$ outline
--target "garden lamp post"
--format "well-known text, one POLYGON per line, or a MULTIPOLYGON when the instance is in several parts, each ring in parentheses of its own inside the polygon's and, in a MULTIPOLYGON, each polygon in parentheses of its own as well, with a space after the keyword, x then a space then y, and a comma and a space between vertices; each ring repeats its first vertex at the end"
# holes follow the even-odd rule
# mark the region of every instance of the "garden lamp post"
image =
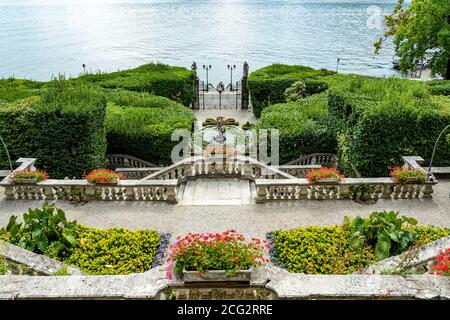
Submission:
POLYGON ((6 152, 9 163, 10 171, 13 172, 13 168, 8 149, 4 141, 0 135, 0 141, 1 141, 6 152))
POLYGON ((428 170, 428 177, 431 178, 433 177, 433 174, 431 172, 432 164, 435 152, 439 141, 441 137, 442 137, 446 130, 450 128, 450 125, 447 125, 442 131, 439 135, 435 143, 432 154, 430 161, 429 167, 428 170))
POLYGON ((237 69, 236 68, 236 65, 228 65, 228 69, 229 69, 231 73, 230 84, 230 91, 233 91, 233 70, 237 69))
POLYGON ((337 59, 337 64, 336 73, 338 73, 340 61, 340 58, 337 59))
POLYGON ((87 65, 83 64, 82 65, 84 72, 85 74, 86 72, 86 66, 87 65))
POLYGON ((209 70, 211 70, 211 65, 203 65, 203 68, 206 72, 206 91, 209 91, 209 70))

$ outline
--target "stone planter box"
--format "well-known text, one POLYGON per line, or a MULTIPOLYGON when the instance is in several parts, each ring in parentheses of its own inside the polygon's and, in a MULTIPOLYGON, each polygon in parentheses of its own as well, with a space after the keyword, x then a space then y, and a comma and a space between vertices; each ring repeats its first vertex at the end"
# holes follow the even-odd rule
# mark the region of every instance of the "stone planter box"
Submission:
POLYGON ((397 183, 404 184, 416 184, 420 183, 418 179, 416 178, 409 178, 404 182, 400 182, 398 179, 394 178, 394 179, 397 183))
POLYGON ((182 279, 185 283, 198 282, 245 282, 249 283, 251 276, 251 270, 241 270, 229 275, 223 270, 212 270, 201 274, 197 271, 183 271, 182 279))
POLYGON ((17 184, 27 184, 32 185, 37 184, 38 181, 39 183, 38 179, 13 179, 14 183, 17 184))
POLYGON ((96 185, 105 186, 115 186, 117 185, 119 180, 113 180, 109 182, 97 182, 93 183, 96 185))
POLYGON ((340 181, 340 179, 336 178, 322 178, 324 179, 320 179, 315 182, 312 182, 312 184, 322 185, 325 184, 338 184, 340 181))

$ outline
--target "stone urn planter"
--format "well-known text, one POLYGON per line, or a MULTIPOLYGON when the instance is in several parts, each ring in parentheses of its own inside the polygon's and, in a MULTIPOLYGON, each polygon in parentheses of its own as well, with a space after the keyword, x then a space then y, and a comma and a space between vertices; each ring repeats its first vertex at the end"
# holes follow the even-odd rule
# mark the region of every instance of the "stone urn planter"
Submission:
POLYGON ((240 270, 233 273, 226 272, 225 270, 213 270, 202 273, 200 273, 197 271, 188 271, 184 270, 181 276, 182 280, 186 283, 199 282, 244 282, 248 283, 250 282, 252 270, 240 270))

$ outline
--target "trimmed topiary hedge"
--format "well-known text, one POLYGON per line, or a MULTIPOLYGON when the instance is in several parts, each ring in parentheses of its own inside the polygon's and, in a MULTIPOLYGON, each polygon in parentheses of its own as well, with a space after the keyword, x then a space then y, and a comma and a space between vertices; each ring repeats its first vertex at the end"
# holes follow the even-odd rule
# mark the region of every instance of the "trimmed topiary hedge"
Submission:
POLYGON ((166 97, 187 106, 189 106, 193 99, 194 89, 194 76, 193 72, 184 68, 171 66, 163 64, 147 64, 133 69, 110 73, 90 74, 79 77, 75 80, 90 82, 94 83, 104 88, 113 89, 123 89, 140 92, 146 92, 155 95, 166 97))
POLYGON ((317 70, 308 67, 300 66, 294 66, 278 64, 272 65, 255 71, 250 74, 248 80, 248 86, 250 93, 254 114, 258 117, 260 116, 263 109, 272 104, 286 102, 284 94, 286 89, 290 87, 296 81, 308 79, 316 79, 320 77, 329 76, 335 74, 334 72, 325 69, 317 70))
POLYGON ((171 135, 175 129, 183 129, 192 130, 195 119, 191 110, 186 108, 180 104, 166 98, 154 96, 144 93, 137 93, 122 91, 114 91, 107 94, 108 103, 107 124, 108 153, 124 153, 161 165, 167 165, 171 163, 170 157, 172 149, 179 141, 171 141, 171 135))
MULTIPOLYGON (((94 168, 104 166, 105 153, 106 149, 105 126, 106 101, 103 95, 89 86, 77 84, 70 85, 66 82, 56 81, 38 96, 30 97, 10 103, 0 105, 0 134, 7 145, 13 161, 21 157, 34 157, 38 159, 37 166, 41 169, 49 172, 51 178, 79 177, 94 168)), ((6 156, 3 151, 0 155, 1 167, 8 167, 6 156)))
POLYGON ((350 246, 348 241, 351 235, 349 232, 344 231, 342 227, 335 226, 323 227, 312 226, 305 228, 298 228, 293 230, 279 231, 274 231, 275 259, 290 272, 312 274, 348 274, 364 268, 375 261, 371 247, 365 246, 357 250, 353 250, 350 246))
POLYGON ((280 136, 279 143, 280 163, 284 163, 300 157, 303 155, 319 152, 328 153, 335 153, 337 145, 335 132, 332 129, 330 119, 327 112, 327 97, 325 93, 307 98, 298 100, 292 103, 278 104, 265 108, 262 113, 257 129, 278 129, 280 136))
MULTIPOLYGON (((348 274, 364 268, 376 261, 373 248, 369 245, 357 246, 351 246, 352 233, 341 226, 329 226, 323 227, 311 226, 306 228, 302 227, 291 230, 275 231, 268 234, 268 239, 271 244, 271 249, 272 261, 291 272, 311 274, 348 274)), ((430 226, 412 226, 405 228, 411 231, 414 236, 414 240, 410 247, 418 247, 439 239, 450 235, 450 228, 437 228, 430 226)))
POLYGON ((22 99, 40 94, 40 90, 46 86, 46 83, 42 82, 38 82, 27 80, 16 79, 12 78, 6 79, 0 79, 0 103, 12 102, 17 100, 22 99))
MULTIPOLYGON (((425 85, 410 80, 394 79, 376 79, 357 77, 349 77, 349 81, 344 82, 328 91, 328 109, 335 122, 335 127, 348 133, 348 139, 346 154, 355 171, 364 176, 374 177, 387 175, 390 167, 402 165, 402 156, 413 155, 419 155, 429 161, 434 143, 439 133, 450 121, 450 103, 445 99, 431 98, 425 85)), ((435 156, 435 165, 450 165, 450 146, 446 140, 441 140, 435 156)), ((347 167, 342 161, 341 165, 347 167)))
POLYGON ((131 231, 121 228, 116 228, 104 230, 79 226, 77 227, 77 235, 78 245, 73 249, 71 254, 64 262, 78 267, 83 271, 89 274, 103 275, 107 274, 112 275, 144 272, 152 268, 152 264, 155 260, 161 240, 160 234, 153 230, 147 230, 131 231))

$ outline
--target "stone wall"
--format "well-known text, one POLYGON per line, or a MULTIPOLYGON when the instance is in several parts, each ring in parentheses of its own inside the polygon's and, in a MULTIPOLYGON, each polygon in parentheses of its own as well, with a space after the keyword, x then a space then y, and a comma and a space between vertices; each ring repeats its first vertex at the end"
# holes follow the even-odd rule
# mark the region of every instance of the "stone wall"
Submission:
POLYGON ((0 299, 167 299, 172 292, 179 299, 212 299, 216 298, 245 299, 392 299, 450 299, 450 278, 442 276, 425 275, 405 276, 373 275, 308 275, 291 273, 273 266, 260 269, 254 272, 250 283, 245 287, 233 287, 225 284, 221 285, 193 287, 185 287, 183 282, 179 280, 168 280, 165 276, 165 271, 163 267, 154 268, 147 272, 140 274, 109 276, 52 276, 44 277, 22 276, 0 276, 0 299))

